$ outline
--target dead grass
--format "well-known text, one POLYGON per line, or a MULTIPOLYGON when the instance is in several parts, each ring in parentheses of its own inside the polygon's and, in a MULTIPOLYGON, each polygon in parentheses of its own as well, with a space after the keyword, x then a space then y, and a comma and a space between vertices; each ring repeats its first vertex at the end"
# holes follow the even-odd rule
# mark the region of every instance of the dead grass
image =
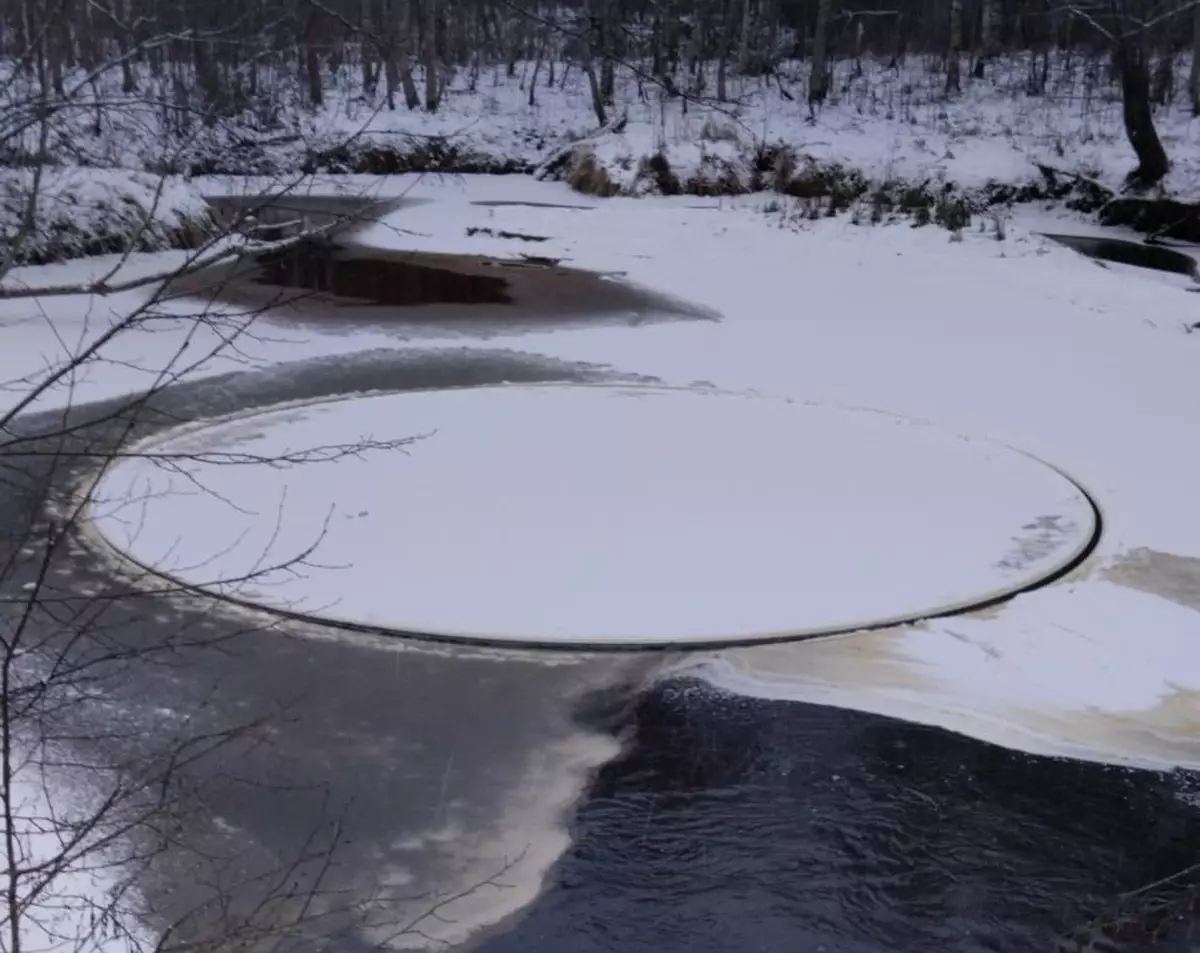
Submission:
POLYGON ((575 154, 567 167, 566 182, 577 192, 602 197, 611 197, 617 194, 619 190, 604 167, 600 164, 593 152, 586 150, 575 154))

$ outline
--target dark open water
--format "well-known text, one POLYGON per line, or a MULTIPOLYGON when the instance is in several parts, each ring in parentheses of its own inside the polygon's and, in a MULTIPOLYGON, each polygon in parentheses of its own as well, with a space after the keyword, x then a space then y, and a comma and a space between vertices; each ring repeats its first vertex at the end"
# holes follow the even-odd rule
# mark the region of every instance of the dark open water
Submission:
MULTIPOLYGON (((626 726, 634 738, 625 756, 603 768, 573 824, 574 845, 555 869, 552 886, 517 922, 480 944, 476 953, 821 953, 1050 951, 1093 916, 1119 912, 1118 895, 1183 869, 1200 858, 1200 815, 1178 797, 1180 778, 1010 752, 944 732, 855 712, 729 697, 694 683, 672 683, 643 698, 626 726)), ((1151 949, 1146 929, 1126 929, 1121 949, 1151 949)), ((1187 949, 1177 924, 1163 949, 1187 949)))

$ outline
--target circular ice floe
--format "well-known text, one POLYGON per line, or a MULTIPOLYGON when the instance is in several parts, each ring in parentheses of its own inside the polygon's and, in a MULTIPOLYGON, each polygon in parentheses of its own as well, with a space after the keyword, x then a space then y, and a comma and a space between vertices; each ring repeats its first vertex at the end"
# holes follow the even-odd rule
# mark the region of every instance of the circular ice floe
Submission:
POLYGON ((889 415, 716 392, 660 388, 547 384, 495 386, 372 396, 286 407, 185 427, 150 440, 106 474, 92 507, 98 531, 131 559, 184 582, 264 606, 351 624, 435 636, 505 642, 634 645, 751 641, 832 632, 911 620, 988 602, 1036 584, 1071 564, 1092 543, 1096 517, 1087 496, 1060 472, 1017 451, 889 415), (345 457, 338 447, 418 436, 404 449, 376 449, 345 457))

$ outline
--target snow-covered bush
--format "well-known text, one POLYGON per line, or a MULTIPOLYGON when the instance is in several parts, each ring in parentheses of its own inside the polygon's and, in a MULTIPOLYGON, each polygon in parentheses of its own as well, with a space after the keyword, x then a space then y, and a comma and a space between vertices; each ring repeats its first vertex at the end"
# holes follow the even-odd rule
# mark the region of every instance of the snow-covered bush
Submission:
POLYGON ((93 254, 123 251, 130 248, 141 250, 193 247, 211 234, 215 226, 207 203, 196 187, 177 177, 161 177, 142 172, 73 168, 43 167, 0 170, 0 251, 17 263, 40 263, 93 254))

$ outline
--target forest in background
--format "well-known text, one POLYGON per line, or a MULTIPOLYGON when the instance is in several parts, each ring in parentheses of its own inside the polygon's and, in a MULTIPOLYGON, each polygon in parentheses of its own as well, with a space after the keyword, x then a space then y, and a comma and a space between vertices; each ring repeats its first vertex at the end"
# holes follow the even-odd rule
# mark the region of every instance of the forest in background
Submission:
POLYGON ((1182 237, 1200 236, 1200 207, 1121 205, 1120 192, 1186 198, 1200 191, 1191 116, 1200 114, 1200 0, 584 0, 556 4, 519 0, 264 0, 232 7, 205 0, 14 0, 0 6, 0 232, 12 261, 42 261, 125 248, 189 247, 210 226, 203 196, 185 180, 195 175, 293 176, 306 173, 539 172, 596 195, 735 194, 771 189, 839 211, 870 201, 873 221, 893 209, 926 215, 943 203, 952 222, 1001 202, 1082 196, 1080 208, 1115 210, 1108 221, 1182 237))
POLYGON ((1186 85, 1194 112, 1200 115, 1200 56, 1190 55, 1200 43, 1200 3, 1190 0, 888 0, 883 6, 862 0, 594 0, 552 5, 520 0, 262 0, 233 6, 208 0, 12 0, 0 12, 0 52, 7 62, 1 84, 0 155, 8 164, 35 161, 41 151, 34 132, 44 120, 90 91, 89 109, 122 108, 134 96, 162 111, 165 127, 179 134, 234 118, 268 129, 281 127, 287 111, 322 107, 329 75, 349 69, 358 71, 362 96, 379 101, 380 108, 437 111, 455 70, 476 77, 488 67, 533 64, 529 96, 540 78, 553 84, 553 70, 571 63, 586 76, 598 125, 605 126, 617 110, 615 72, 622 66, 667 97, 726 102, 731 73, 778 80, 780 63, 799 60, 806 64, 803 88, 782 90, 804 108, 817 109, 828 95, 831 62, 871 57, 896 64, 913 55, 938 57, 947 98, 960 94, 965 84, 987 78, 990 61, 1003 54, 1024 53, 1029 61, 1025 95, 1045 94, 1052 54, 1065 52, 1100 63, 1121 90, 1126 131, 1139 161, 1131 182, 1150 185, 1164 177, 1169 161, 1154 128, 1154 108, 1173 95, 1179 63, 1191 62, 1186 85))

